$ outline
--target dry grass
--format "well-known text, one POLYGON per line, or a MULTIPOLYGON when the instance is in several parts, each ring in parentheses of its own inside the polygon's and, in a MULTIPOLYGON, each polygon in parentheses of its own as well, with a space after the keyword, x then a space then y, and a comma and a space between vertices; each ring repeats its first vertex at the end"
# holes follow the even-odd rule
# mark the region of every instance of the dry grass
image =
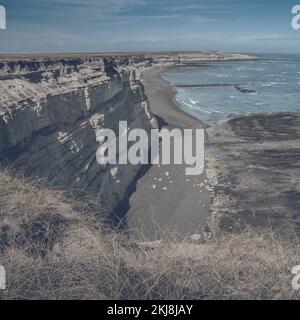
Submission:
POLYGON ((66 199, 62 192, 48 189, 40 182, 33 182, 20 177, 14 178, 6 171, 1 170, 0 178, 0 264, 5 266, 7 273, 7 290, 0 291, 0 298, 5 299, 298 299, 300 294, 291 288, 291 270, 294 265, 300 264, 300 245, 296 236, 289 239, 282 238, 270 231, 245 230, 242 234, 224 235, 203 244, 188 243, 187 241, 177 242, 171 237, 157 246, 150 247, 130 240, 124 235, 106 229, 97 216, 83 204, 66 199))

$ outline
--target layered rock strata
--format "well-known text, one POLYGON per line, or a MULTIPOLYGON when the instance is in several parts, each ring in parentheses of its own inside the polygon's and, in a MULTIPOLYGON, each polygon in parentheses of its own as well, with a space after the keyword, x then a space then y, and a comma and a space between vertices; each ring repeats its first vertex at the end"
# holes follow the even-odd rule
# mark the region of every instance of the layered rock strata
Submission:
POLYGON ((45 179, 57 186, 63 187, 82 197, 86 196, 113 209, 123 198, 127 188, 142 167, 129 165, 117 166, 100 166, 96 160, 96 152, 99 144, 96 140, 96 133, 103 128, 111 128, 118 134, 119 121, 127 121, 130 128, 141 128, 149 131, 155 121, 149 109, 143 86, 140 80, 139 69, 151 62, 142 56, 107 58, 103 57, 35 59, 25 60, 5 60, 0 65, 0 160, 2 164, 20 168, 28 175, 45 179))

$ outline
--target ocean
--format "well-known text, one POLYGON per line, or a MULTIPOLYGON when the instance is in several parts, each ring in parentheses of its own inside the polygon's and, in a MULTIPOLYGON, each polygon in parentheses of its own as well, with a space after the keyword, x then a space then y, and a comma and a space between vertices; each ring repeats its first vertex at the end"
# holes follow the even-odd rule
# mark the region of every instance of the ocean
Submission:
POLYGON ((187 85, 187 87, 176 87, 177 93, 176 98, 177 102, 182 109, 188 113, 207 123, 240 114, 251 113, 266 113, 284 111, 295 111, 300 112, 300 55, 295 55, 255 54, 260 60, 252 61, 233 61, 228 62, 224 61, 199 61, 197 65, 180 67, 171 70, 164 74, 163 78, 168 81, 173 85, 187 85), (188 87, 191 85, 195 85, 195 87, 188 87))

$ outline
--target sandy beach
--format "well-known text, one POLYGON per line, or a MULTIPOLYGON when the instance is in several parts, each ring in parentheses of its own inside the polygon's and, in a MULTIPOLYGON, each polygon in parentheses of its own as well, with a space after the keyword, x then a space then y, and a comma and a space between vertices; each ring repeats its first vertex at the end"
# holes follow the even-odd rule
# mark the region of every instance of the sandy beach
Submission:
POLYGON ((177 128, 179 127, 186 128, 205 128, 206 124, 193 117, 181 110, 179 106, 176 104, 175 99, 176 91, 172 85, 167 81, 162 78, 163 73, 167 72, 168 69, 173 67, 157 67, 155 66, 145 70, 145 71, 142 75, 143 82, 145 86, 146 95, 148 96, 152 112, 157 115, 163 118, 168 124, 177 128))
MULTIPOLYGON (((211 201, 211 196, 210 192, 207 188, 207 182, 205 172, 199 176, 187 176, 185 172, 185 164, 181 165, 153 165, 145 175, 138 181, 137 190, 132 196, 130 200, 130 209, 127 216, 129 227, 135 236, 144 238, 146 240, 155 240, 163 238, 166 231, 173 231, 181 237, 189 237, 196 234, 201 234, 205 229, 206 222, 209 215, 209 209, 211 201)), ((146 70, 142 76, 152 112, 163 119, 167 123, 166 128, 177 128, 188 129, 205 128, 206 125, 183 111, 177 106, 174 100, 176 92, 172 86, 160 76, 166 71, 166 68, 160 67, 153 67, 146 70)))

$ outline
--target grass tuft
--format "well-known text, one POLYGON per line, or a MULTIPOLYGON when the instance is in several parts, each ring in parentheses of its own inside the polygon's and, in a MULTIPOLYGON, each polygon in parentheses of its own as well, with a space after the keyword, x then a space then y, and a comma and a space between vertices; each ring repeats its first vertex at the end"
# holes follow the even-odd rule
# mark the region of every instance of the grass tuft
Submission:
POLYGON ((65 197, 62 191, 48 189, 41 181, 31 181, 2 170, 0 176, 0 264, 5 266, 7 274, 7 289, 0 291, 0 299, 231 299, 299 299, 300 293, 292 289, 291 281, 292 277, 291 270, 294 265, 300 264, 300 243, 296 235, 287 239, 282 237, 270 230, 256 230, 249 228, 238 234, 224 234, 200 244, 191 243, 187 240, 179 242, 171 235, 156 246, 131 240, 126 236, 106 228, 99 216, 82 203, 65 197))

